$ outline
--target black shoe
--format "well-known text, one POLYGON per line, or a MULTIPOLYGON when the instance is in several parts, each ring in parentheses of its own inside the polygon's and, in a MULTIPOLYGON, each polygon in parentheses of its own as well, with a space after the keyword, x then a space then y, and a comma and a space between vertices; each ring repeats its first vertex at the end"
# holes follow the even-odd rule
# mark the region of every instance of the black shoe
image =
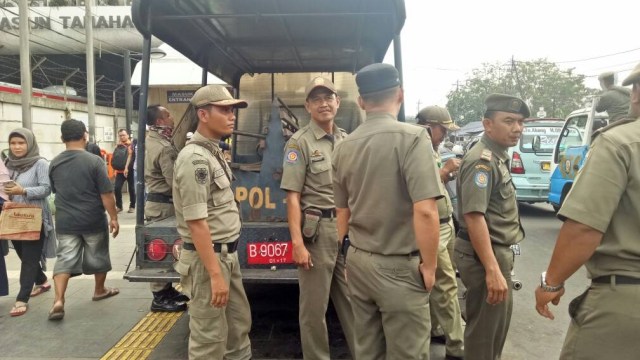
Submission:
POLYGON ((464 357, 462 356, 456 356, 448 354, 445 355, 445 360, 464 360, 464 357))
POLYGON ((152 312, 179 312, 187 310, 187 304, 183 302, 184 303, 180 303, 167 299, 153 299, 152 303, 150 308, 152 312))
MULTIPOLYGON (((181 303, 186 303, 191 299, 185 295, 178 291, 174 288, 170 287, 161 291, 163 297, 167 299, 173 300, 174 302, 181 303)), ((155 298, 155 293, 154 296, 155 298)))

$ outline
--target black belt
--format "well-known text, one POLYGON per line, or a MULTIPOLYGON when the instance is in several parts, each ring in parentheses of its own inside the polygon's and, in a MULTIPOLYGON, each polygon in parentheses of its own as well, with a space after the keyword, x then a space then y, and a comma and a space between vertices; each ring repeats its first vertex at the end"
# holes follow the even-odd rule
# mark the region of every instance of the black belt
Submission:
POLYGON ((439 219, 439 223, 441 224, 445 224, 448 223, 451 219, 451 217, 446 217, 448 218, 443 218, 439 219))
POLYGON ((332 218, 336 217, 336 209, 334 208, 330 208, 332 209, 320 209, 322 213, 322 218, 332 218))
POLYGON ((627 276, 619 275, 609 275, 605 276, 602 276, 592 279, 592 283, 605 284, 609 284, 616 283, 614 284, 635 285, 640 285, 640 278, 635 278, 627 276), (613 278, 613 277, 615 277, 615 282, 613 278))
POLYGON ((351 243, 350 242, 349 246, 352 247, 358 251, 362 251, 367 252, 373 254, 384 256, 407 256, 411 257, 415 256, 419 256, 420 254, 419 250, 416 250, 409 253, 403 254, 384 254, 372 252, 367 250, 361 249, 355 246, 351 243))
MULTIPOLYGON (((457 237, 461 239, 466 241, 471 242, 468 232, 465 230, 459 230, 457 234, 457 237)), ((512 245, 507 245, 491 241, 491 245, 494 246, 502 246, 509 247, 512 245)))
MULTIPOLYGON (((228 253, 232 253, 236 252, 238 245, 239 241, 237 239, 236 241, 229 243, 215 243, 211 244, 213 245, 214 252, 220 253, 222 250, 222 245, 226 245, 227 247, 227 251, 228 253)), ((183 249, 194 251, 196 250, 195 245, 192 243, 183 243, 182 245, 183 249)))
POLYGON ((159 203, 173 203, 172 197, 159 193, 148 193, 147 196, 147 201, 159 203))

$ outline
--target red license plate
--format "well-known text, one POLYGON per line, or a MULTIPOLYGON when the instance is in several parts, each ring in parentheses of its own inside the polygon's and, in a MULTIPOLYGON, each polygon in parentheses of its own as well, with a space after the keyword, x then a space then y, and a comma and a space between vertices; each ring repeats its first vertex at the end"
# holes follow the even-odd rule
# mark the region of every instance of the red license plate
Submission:
POLYGON ((247 263, 250 265, 269 264, 267 265, 276 264, 288 264, 293 263, 292 256, 292 245, 290 241, 286 242, 257 242, 247 243, 247 263))

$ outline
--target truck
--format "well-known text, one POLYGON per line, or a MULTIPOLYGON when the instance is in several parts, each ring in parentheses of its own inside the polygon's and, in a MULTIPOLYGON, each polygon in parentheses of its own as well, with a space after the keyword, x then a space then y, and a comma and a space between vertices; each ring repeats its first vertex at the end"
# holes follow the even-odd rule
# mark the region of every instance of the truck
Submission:
MULTIPOLYGON (((393 43, 394 64, 402 74, 400 35, 406 17, 404 0, 337 1, 333 0, 219 0, 214 2, 203 0, 134 0, 132 4, 132 20, 143 37, 143 47, 138 126, 140 134, 144 134, 149 91, 149 73, 151 38, 156 37, 179 52, 202 69, 202 86, 206 85, 207 74, 211 73, 226 83, 235 96, 248 101, 250 107, 237 110, 235 130, 230 140, 230 164, 235 180, 232 186, 243 219, 238 251, 244 282, 273 283, 297 283, 297 271, 292 262, 292 250, 286 215, 285 192, 280 189, 285 143, 291 135, 309 121, 304 106, 304 86, 314 77, 320 75, 330 78, 336 85, 341 101, 336 120, 338 126, 350 132, 363 120, 364 114, 357 104, 357 89, 354 72, 371 63, 382 62, 389 48, 393 43)), ((137 206, 136 211, 136 238, 135 265, 128 268, 124 277, 130 281, 147 282, 178 281, 179 277, 171 265, 179 256, 182 243, 173 217, 158 221, 144 223, 144 206, 137 206)), ((174 128, 173 145, 178 149, 185 145, 188 121, 183 117, 174 128)), ((141 138, 138 145, 137 174, 144 174, 145 141, 141 138)), ((144 204, 144 180, 139 176, 136 186, 139 204, 144 204)), ((404 117, 402 109, 398 119, 404 117)))
MULTIPOLYGON (((552 172, 549 191, 548 200, 556 213, 559 210, 572 186, 574 180, 584 163, 594 132, 608 124, 608 117, 606 113, 600 113, 595 110, 599 97, 595 96, 591 105, 592 106, 572 111, 566 119, 563 126, 553 151, 551 168, 552 172)), ((535 138, 533 146, 539 148, 540 146, 540 138, 535 138)))

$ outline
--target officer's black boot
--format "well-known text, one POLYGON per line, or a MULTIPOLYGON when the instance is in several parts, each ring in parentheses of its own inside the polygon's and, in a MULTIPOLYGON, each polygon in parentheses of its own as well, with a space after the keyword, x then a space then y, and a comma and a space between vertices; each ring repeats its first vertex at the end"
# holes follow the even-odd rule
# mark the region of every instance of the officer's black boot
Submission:
POLYGON ((157 292, 152 292, 154 297, 151 306, 151 312, 178 312, 187 310, 187 305, 188 297, 180 293, 172 287, 170 285, 169 287, 157 292))

